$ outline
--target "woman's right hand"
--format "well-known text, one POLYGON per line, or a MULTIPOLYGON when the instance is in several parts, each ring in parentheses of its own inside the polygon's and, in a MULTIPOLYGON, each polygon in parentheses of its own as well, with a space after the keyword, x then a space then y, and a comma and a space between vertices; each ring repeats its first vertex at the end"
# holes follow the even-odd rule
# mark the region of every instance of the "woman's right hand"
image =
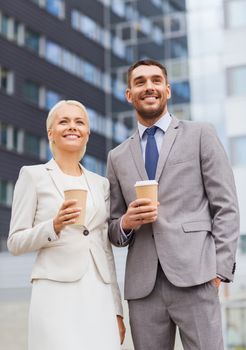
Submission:
POLYGON ((78 200, 67 200, 65 201, 64 201, 61 207, 58 212, 57 216, 54 218, 53 223, 54 229, 57 235, 58 235, 63 228, 67 225, 72 224, 74 223, 76 218, 80 215, 81 209, 82 208, 74 207, 77 201, 78 200))

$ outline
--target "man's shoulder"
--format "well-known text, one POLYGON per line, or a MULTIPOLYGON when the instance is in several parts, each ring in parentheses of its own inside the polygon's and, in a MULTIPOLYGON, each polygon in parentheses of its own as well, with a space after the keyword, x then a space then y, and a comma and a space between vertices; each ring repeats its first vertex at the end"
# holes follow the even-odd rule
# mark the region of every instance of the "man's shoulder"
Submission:
POLYGON ((129 151, 129 145, 131 141, 134 137, 138 137, 137 132, 137 130, 133 135, 128 138, 120 144, 114 148, 110 151, 110 154, 114 156, 115 155, 119 156, 118 155, 129 151))
POLYGON ((212 124, 208 123, 209 122, 204 122, 189 120, 179 120, 179 125, 184 127, 187 128, 194 128, 199 129, 212 127, 212 124))
POLYGON ((192 133, 201 134, 204 132, 206 133, 207 132, 216 133, 214 126, 210 123, 206 122, 195 121, 191 120, 179 120, 179 128, 181 128, 184 133, 188 133, 188 134, 192 133))

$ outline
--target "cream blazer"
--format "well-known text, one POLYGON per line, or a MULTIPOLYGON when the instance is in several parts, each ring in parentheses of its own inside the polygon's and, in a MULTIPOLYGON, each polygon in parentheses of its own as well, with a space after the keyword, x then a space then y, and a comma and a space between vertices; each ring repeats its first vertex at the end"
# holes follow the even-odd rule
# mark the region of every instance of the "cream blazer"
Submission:
POLYGON ((111 244, 108 239, 109 194, 109 184, 107 179, 87 170, 82 167, 88 187, 91 193, 94 206, 94 213, 88 219, 84 226, 79 227, 67 226, 60 232, 59 237, 55 232, 53 226, 53 220, 64 200, 61 171, 54 159, 45 164, 30 166, 24 166, 21 170, 15 187, 14 194, 8 242, 8 249, 14 256, 29 252, 37 251, 37 256, 32 270, 31 279, 48 279, 63 282, 71 282, 81 279, 88 269, 89 255, 91 254, 104 283, 111 284, 117 314, 122 316, 122 308, 119 289, 117 284, 115 267, 111 244))

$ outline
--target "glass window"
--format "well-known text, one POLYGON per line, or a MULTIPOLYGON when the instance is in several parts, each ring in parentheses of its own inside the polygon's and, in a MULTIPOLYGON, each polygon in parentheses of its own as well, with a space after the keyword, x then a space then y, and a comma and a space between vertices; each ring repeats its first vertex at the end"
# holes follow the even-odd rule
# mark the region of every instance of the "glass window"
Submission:
POLYGON ((146 34, 150 34, 152 29, 151 21, 147 18, 145 17, 141 17, 140 19, 141 31, 145 33, 146 34))
POLYGON ((1 25, 0 30, 2 35, 6 37, 8 36, 8 29, 9 17, 4 15, 2 15, 1 21, 1 25))
POLYGON ((4 92, 8 94, 12 94, 14 91, 14 76, 13 72, 9 71, 8 69, 2 68, 0 66, 0 89, 4 91, 4 92))
POLYGON ((151 0, 152 4, 156 6, 158 8, 162 9, 162 0, 151 0))
POLYGON ((18 129, 14 127, 13 130, 13 148, 15 151, 19 151, 19 131, 18 129))
POLYGON ((106 169, 106 165, 105 162, 94 157, 89 155, 85 155, 83 158, 82 162, 85 167, 85 168, 89 170, 97 173, 101 175, 105 176, 106 169))
POLYGON ((234 67, 229 69, 228 72, 228 94, 232 96, 239 96, 246 95, 246 83, 245 85, 246 77, 246 66, 242 66, 238 67, 234 67))
POLYGON ((46 90, 45 95, 45 108, 47 108, 49 110, 60 100, 62 99, 60 94, 59 94, 55 92, 50 90, 46 90))
POLYGON ((121 122, 118 121, 113 124, 113 130, 114 140, 120 143, 127 139, 128 135, 128 130, 126 126, 121 122))
POLYGON ((127 4, 126 7, 125 11, 126 13, 126 18, 131 21, 138 20, 138 16, 139 18, 137 10, 134 9, 132 4, 127 4))
POLYGON ((57 44, 53 42, 47 40, 46 43, 45 52, 45 56, 48 61, 56 65, 61 66, 62 62, 62 48, 57 44))
POLYGON ((27 132, 25 133, 24 148, 24 152, 31 155, 38 157, 40 156, 40 138, 37 136, 27 132))
POLYGON ((162 45, 163 37, 163 33, 161 29, 162 28, 160 28, 156 26, 153 29, 152 38, 155 42, 156 43, 160 45, 161 43, 162 45))
POLYGON ((114 96, 121 100, 121 101, 125 101, 125 93, 126 85, 121 81, 117 79, 116 78, 113 82, 113 92, 114 96))
POLYGON ((26 100, 35 104, 35 105, 39 105, 39 94, 40 86, 33 82, 27 81, 24 83, 23 90, 23 96, 26 100))
POLYGON ((6 147, 7 145, 7 124, 3 123, 0 123, 0 145, 2 145, 6 147))
POLYGON ((246 27, 246 15, 245 17, 246 9, 246 1, 244 0, 231 0, 226 2, 226 18, 227 26, 230 28, 235 28, 246 27))
POLYGON ((114 12, 119 16, 123 17, 125 14, 125 5, 123 0, 112 0, 112 6, 111 4, 112 8, 113 12, 114 12))
POLYGON ((187 38, 185 37, 181 37, 173 39, 170 40, 171 50, 171 58, 184 57, 188 56, 187 55, 187 38))
POLYGON ((79 11, 75 10, 72 10, 71 15, 71 23, 73 28, 79 30, 80 30, 80 15, 79 11))
POLYGON ((246 234, 242 234, 241 236, 240 234, 240 250, 242 254, 246 255, 246 234))
POLYGON ((62 0, 46 0, 46 2, 45 7, 48 12, 57 17, 62 18, 64 14, 64 1, 62 0))
POLYGON ((39 54, 39 47, 40 35, 36 32, 32 31, 32 30, 27 28, 25 31, 25 46, 32 51, 33 51, 38 54, 39 54))
POLYGON ((188 82, 180 82, 178 83, 173 83, 171 84, 172 88, 172 101, 177 104, 182 103, 186 103, 190 101, 190 87, 188 82))
POLYGON ((180 18, 176 17, 171 17, 170 20, 170 28, 172 32, 176 32, 180 31, 181 27, 180 18))
POLYGON ((20 25, 20 23, 18 21, 14 20, 13 36, 13 40, 18 43, 19 39, 20 25))
POLYGON ((43 8, 48 12, 54 16, 58 17, 59 18, 64 18, 65 11, 65 7, 64 0, 30 0, 34 3, 43 8))
POLYGON ((243 305, 241 300, 241 305, 232 304, 228 303, 229 307, 226 310, 226 339, 227 349, 230 350, 241 350, 245 349, 246 345, 245 333, 246 331, 245 327, 246 323, 245 324, 246 309, 243 305))
POLYGON ((126 54, 125 51, 125 45, 123 41, 118 37, 114 37, 113 40, 112 45, 112 49, 115 55, 120 56, 118 57, 124 58, 126 54))
POLYGON ((84 62, 84 66, 83 64, 84 70, 84 78, 85 80, 94 84, 96 83, 96 74, 95 67, 89 63, 88 62, 84 62))
POLYGON ((7 203, 7 188, 8 184, 7 181, 3 180, 0 179, 0 204, 2 204, 6 205, 7 203))
POLYGON ((95 22, 90 18, 86 16, 82 15, 81 14, 80 30, 88 37, 95 40, 96 38, 97 40, 97 26, 96 22, 95 22))
POLYGON ((3 68, 0 67, 0 87, 3 91, 7 92, 8 80, 8 75, 9 71, 7 69, 3 68))
POLYGON ((237 166, 245 166, 246 164, 246 136, 242 136, 238 137, 235 137, 230 139, 230 149, 231 159, 232 165, 237 166))
POLYGON ((89 17, 83 14, 76 10, 73 10, 72 13, 71 19, 72 27, 77 30, 84 34, 87 37, 106 47, 110 47, 109 37, 109 33, 105 32, 105 30, 89 17))

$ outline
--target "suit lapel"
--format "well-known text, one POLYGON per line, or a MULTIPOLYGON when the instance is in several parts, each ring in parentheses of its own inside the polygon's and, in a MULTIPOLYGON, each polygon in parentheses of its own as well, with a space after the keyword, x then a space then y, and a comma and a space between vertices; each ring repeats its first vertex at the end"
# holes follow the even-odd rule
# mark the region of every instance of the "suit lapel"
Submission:
POLYGON ((142 153, 141 147, 139 134, 137 129, 134 135, 130 138, 130 148, 133 159, 140 178, 143 180, 147 180, 148 178, 145 167, 143 158, 142 153))
POLYGON ((87 218, 86 226, 88 226, 90 223, 94 218, 98 211, 99 207, 97 204, 98 200, 98 190, 97 192, 98 185, 94 179, 94 177, 90 175, 90 172, 86 170, 82 165, 81 167, 83 171, 88 188, 89 189, 93 204, 93 210, 90 216, 88 217, 87 218))
MULTIPOLYGON (((97 188, 98 188, 97 184, 94 180, 94 176, 90 176, 90 172, 88 172, 85 168, 80 165, 83 171, 88 188, 90 192, 93 204, 94 209, 91 216, 87 218, 87 222, 85 224, 86 228, 91 221, 92 221, 96 214, 99 208, 97 204, 97 188)), ((51 177, 53 182, 59 193, 62 197, 64 200, 64 185, 62 181, 61 171, 54 159, 52 159, 47 163, 45 164, 46 170, 47 168, 48 173, 51 177)))
POLYGON ((165 134, 163 140, 159 156, 156 173, 156 180, 159 181, 160 176, 164 168, 170 151, 177 135, 179 122, 178 119, 173 116, 172 117, 172 121, 165 134))
POLYGON ((51 177, 58 191, 64 200, 64 185, 62 182, 61 170, 59 168, 54 159, 52 159, 47 163, 45 165, 46 169, 51 177))

